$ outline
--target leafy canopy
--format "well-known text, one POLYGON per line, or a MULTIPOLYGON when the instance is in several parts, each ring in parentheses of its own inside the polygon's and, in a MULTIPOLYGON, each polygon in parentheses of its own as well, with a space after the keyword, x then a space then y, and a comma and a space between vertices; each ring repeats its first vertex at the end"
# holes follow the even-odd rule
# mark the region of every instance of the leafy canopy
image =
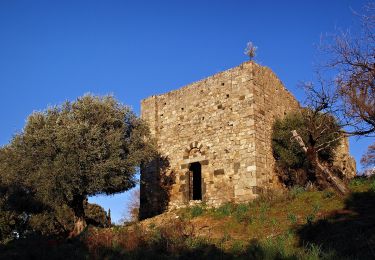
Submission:
POLYGON ((134 176, 140 164, 150 159, 154 153, 154 147, 149 140, 149 132, 147 126, 126 106, 120 103, 112 96, 99 97, 90 95, 86 95, 73 102, 66 102, 62 105, 53 107, 30 115, 22 132, 16 135, 8 145, 0 149, 0 175, 7 184, 17 183, 26 189, 28 194, 34 196, 37 200, 50 207, 68 205, 74 210, 74 204, 81 204, 87 196, 99 194, 111 194, 127 190, 135 186, 136 182, 134 176))

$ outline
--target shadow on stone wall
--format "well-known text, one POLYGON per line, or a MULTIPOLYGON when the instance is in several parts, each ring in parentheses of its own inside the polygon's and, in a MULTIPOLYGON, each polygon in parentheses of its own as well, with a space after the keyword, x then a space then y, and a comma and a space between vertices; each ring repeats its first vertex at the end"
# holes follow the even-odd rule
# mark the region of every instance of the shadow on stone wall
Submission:
POLYGON ((170 199, 170 194, 172 186, 175 182, 175 178, 176 176, 175 172, 170 170, 170 165, 168 157, 162 156, 159 154, 147 165, 142 166, 141 173, 140 201, 140 209, 139 218, 140 220, 152 217, 158 215, 162 213, 167 209, 170 199))

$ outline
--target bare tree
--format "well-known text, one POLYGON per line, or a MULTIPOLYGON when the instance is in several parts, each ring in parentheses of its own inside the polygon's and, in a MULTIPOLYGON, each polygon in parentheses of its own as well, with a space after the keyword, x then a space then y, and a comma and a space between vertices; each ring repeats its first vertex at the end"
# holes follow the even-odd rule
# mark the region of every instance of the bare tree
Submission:
POLYGON ((130 196, 131 196, 130 200, 131 200, 130 202, 128 211, 131 221, 138 221, 139 217, 140 198, 140 192, 139 188, 137 188, 133 190, 130 196))
MULTIPOLYGON (((340 125, 335 117, 331 112, 338 97, 335 93, 328 90, 324 81, 320 79, 320 84, 316 85, 309 83, 302 84, 307 96, 304 103, 305 107, 300 112, 300 117, 301 124, 297 124, 290 122, 291 132, 293 142, 298 143, 306 158, 306 162, 309 164, 308 171, 316 178, 316 184, 321 188, 326 188, 331 185, 341 193, 346 195, 349 191, 344 182, 340 180, 336 174, 340 169, 332 167, 332 163, 336 149, 342 139, 346 136, 340 125)), ((341 173, 340 176, 344 177, 344 173, 341 173)))
POLYGON ((373 144, 369 146, 367 152, 365 153, 361 159, 361 164, 362 162, 363 166, 368 167, 375 166, 375 143, 373 143, 373 144))
POLYGON ((135 187, 137 188, 132 189, 129 194, 129 199, 126 203, 126 210, 123 215, 123 217, 120 221, 120 222, 125 223, 130 222, 134 222, 139 220, 139 216, 140 198, 140 191, 139 187, 135 187))
POLYGON ((320 72, 334 74, 333 80, 327 80, 321 90, 310 92, 315 99, 325 103, 326 109, 335 114, 340 120, 341 126, 347 126, 346 131, 351 135, 372 136, 375 134, 375 33, 375 4, 372 3, 365 6, 363 14, 354 14, 360 19, 360 30, 355 33, 348 31, 340 31, 321 44, 321 49, 322 53, 326 59, 320 67, 320 72))

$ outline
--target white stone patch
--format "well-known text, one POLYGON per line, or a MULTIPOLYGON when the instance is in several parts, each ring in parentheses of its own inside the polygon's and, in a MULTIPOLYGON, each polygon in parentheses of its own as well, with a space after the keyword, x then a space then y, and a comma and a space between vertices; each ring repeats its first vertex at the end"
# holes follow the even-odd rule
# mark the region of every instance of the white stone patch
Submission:
POLYGON ((256 171, 256 166, 254 165, 250 165, 252 166, 249 166, 246 168, 248 172, 255 171, 256 171))

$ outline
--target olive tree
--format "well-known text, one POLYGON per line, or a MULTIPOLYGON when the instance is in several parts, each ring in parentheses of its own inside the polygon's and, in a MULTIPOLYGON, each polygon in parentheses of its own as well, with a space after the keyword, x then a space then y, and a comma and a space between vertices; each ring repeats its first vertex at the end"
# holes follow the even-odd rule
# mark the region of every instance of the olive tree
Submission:
POLYGON ((149 132, 145 123, 134 114, 130 108, 120 103, 112 96, 99 97, 90 95, 86 95, 73 102, 66 102, 62 105, 51 107, 43 111, 32 113, 28 118, 25 126, 21 133, 15 135, 9 144, 2 148, 7 154, 0 163, 0 175, 14 182, 16 181, 28 188, 30 196, 51 208, 67 205, 74 213, 74 226, 73 235, 81 232, 86 225, 86 219, 84 207, 86 197, 94 195, 119 193, 134 187, 136 183, 135 174, 140 164, 149 160, 154 155, 154 147, 148 138, 149 132))

